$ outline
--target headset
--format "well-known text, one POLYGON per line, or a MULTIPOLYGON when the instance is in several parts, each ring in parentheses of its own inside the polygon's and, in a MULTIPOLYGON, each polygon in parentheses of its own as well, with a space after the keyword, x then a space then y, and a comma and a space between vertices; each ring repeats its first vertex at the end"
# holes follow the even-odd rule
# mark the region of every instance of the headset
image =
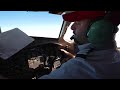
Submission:
POLYGON ((93 45, 97 47, 102 47, 100 48, 104 47, 104 46, 112 43, 114 39, 115 34, 118 32, 118 27, 110 21, 110 18, 109 18, 111 14, 110 13, 109 11, 104 17, 98 17, 97 19, 93 20, 92 19, 90 25, 89 25, 87 30, 89 31, 86 33, 86 36, 89 42, 93 44, 93 45))

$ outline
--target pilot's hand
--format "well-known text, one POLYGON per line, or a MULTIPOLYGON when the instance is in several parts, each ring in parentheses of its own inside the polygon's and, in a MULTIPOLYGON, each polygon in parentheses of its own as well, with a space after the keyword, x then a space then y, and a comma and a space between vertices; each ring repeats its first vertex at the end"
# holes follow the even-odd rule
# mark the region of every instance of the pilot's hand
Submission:
POLYGON ((76 58, 74 57, 76 56, 71 53, 63 49, 60 49, 62 53, 63 57, 62 58, 61 64, 62 63, 66 62, 72 58, 76 58))
POLYGON ((68 43, 70 44, 62 45, 61 43, 60 47, 58 48, 63 50, 64 48, 64 52, 66 50, 68 52, 74 55, 76 54, 75 50, 76 52, 76 47, 75 43, 68 43))
POLYGON ((76 54, 76 47, 75 49, 76 45, 74 41, 68 42, 63 39, 63 37, 60 37, 58 43, 59 41, 60 46, 61 45, 60 49, 64 49, 74 55, 76 54))
POLYGON ((60 52, 63 52, 63 58, 64 60, 62 61, 68 61, 70 59, 75 57, 76 53, 76 44, 73 42, 66 42, 63 38, 62 36, 60 39, 59 37, 59 41, 60 47, 58 48, 62 51, 60 52))

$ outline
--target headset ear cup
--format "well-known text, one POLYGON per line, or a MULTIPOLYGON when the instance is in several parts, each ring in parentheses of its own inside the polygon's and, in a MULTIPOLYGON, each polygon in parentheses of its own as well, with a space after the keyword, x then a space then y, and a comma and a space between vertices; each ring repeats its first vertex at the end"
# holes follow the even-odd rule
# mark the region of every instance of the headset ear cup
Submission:
POLYGON ((119 30, 118 26, 116 26, 114 32, 115 33, 117 33, 119 30))
POLYGON ((87 36, 89 42, 96 46, 101 46, 105 44, 110 42, 113 38, 115 27, 110 21, 102 19, 102 20, 95 21, 90 27, 88 31, 87 36))

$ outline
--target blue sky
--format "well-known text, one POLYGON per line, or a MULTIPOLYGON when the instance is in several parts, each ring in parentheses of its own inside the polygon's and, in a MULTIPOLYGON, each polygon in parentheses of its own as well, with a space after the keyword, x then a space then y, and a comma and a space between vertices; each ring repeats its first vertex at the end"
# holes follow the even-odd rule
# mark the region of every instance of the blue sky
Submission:
POLYGON ((0 11, 0 25, 2 32, 7 31, 14 28, 18 28, 25 32, 26 33, 31 36, 42 36, 40 37, 46 36, 51 37, 55 37, 57 38, 59 34, 61 28, 62 22, 63 20, 61 15, 48 14, 48 12, 46 11, 36 12, 28 11, 30 12, 24 11, 0 11), (54 32, 54 34, 51 33, 54 32))

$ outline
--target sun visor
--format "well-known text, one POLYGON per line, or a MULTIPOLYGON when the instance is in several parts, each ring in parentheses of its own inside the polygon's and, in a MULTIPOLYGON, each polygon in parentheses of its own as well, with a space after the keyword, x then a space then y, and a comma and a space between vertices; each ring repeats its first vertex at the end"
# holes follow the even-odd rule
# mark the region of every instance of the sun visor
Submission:
POLYGON ((19 51, 25 47, 29 44, 33 42, 35 40, 31 37, 30 37, 19 29, 17 28, 11 30, 1 33, 0 34, 0 58, 5 59, 7 59, 19 51))

